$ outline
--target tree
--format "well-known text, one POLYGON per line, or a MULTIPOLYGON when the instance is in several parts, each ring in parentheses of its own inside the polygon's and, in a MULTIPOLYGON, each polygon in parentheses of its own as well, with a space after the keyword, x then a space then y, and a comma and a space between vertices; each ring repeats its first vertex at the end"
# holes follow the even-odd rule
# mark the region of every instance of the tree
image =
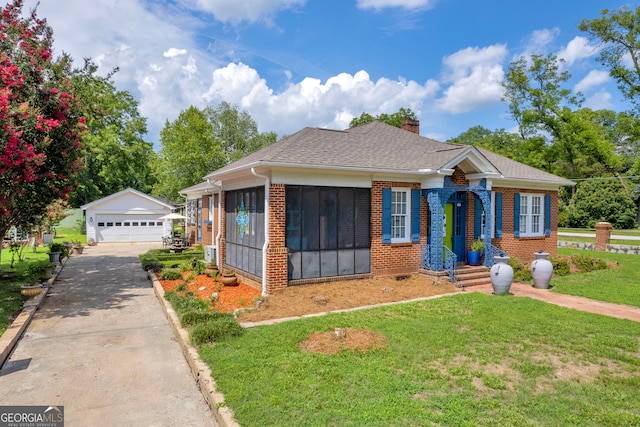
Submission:
POLYGON ((155 167, 157 182, 153 189, 153 194, 173 200, 178 200, 178 194, 180 190, 199 183, 206 174, 225 165, 227 161, 225 154, 218 140, 214 137, 212 124, 208 120, 207 113, 192 106, 181 112, 176 120, 172 122, 166 121, 165 125, 160 134, 161 147, 155 167))
POLYGON ((79 206, 130 187, 145 193, 150 192, 155 181, 155 176, 152 169, 152 163, 156 155, 152 144, 143 140, 143 135, 147 132, 146 119, 140 116, 137 103, 129 92, 117 90, 112 80, 113 75, 119 70, 114 69, 104 77, 97 76, 98 67, 89 59, 85 59, 84 67, 73 70, 72 80, 77 96, 82 100, 83 113, 86 118, 89 131, 85 138, 85 149, 83 155, 83 167, 78 173, 78 185, 71 195, 71 205, 79 206))
POLYGON ((207 117, 212 126, 213 134, 214 138, 219 142, 226 157, 224 164, 239 160, 249 154, 267 146, 276 141, 277 134, 270 132, 262 134, 258 132, 257 125, 250 115, 245 111, 239 111, 237 106, 228 103, 223 101, 215 108, 208 107, 204 110, 207 117))
POLYGON ((182 112, 174 122, 167 121, 160 135, 162 148, 155 166, 158 181, 153 190, 153 194, 177 201, 180 190, 201 182, 203 177, 209 173, 272 143, 277 139, 274 132, 259 134, 256 124, 249 114, 226 102, 222 102, 217 108, 205 107, 202 111, 192 106, 182 112))
POLYGON ((371 116, 369 113, 363 112, 359 117, 352 119, 349 125, 350 128, 372 122, 376 120, 402 129, 402 124, 404 120, 417 120, 417 117, 411 109, 400 108, 398 112, 391 114, 383 113, 375 117, 371 116))
POLYGON ((476 146, 493 152, 539 169, 546 167, 546 152, 548 149, 543 139, 539 137, 533 137, 524 139, 513 133, 507 132, 503 129, 491 131, 481 126, 475 126, 462 133, 458 137, 452 138, 449 142, 476 146))
POLYGON ((594 119, 593 112, 587 109, 579 110, 582 101, 581 94, 575 94, 564 86, 571 75, 566 71, 559 71, 562 61, 553 55, 532 55, 529 60, 523 57, 511 63, 503 83, 505 90, 503 100, 508 102, 508 107, 511 117, 518 123, 520 136, 524 140, 541 137, 549 148, 543 161, 543 169, 568 178, 580 178, 589 176, 595 172, 615 173, 619 170, 621 163, 615 152, 613 145, 602 128, 594 119))
POLYGON ((52 31, 45 21, 37 18, 35 9, 26 17, 22 16, 23 0, 15 0, 2 9, 0 15, 0 235, 4 236, 12 226, 25 226, 36 223, 45 213, 47 206, 58 198, 66 199, 74 184, 74 173, 80 167, 81 139, 85 127, 80 105, 74 95, 73 88, 68 80, 70 59, 66 54, 54 62, 52 58, 52 31))
POLYGON ((640 38, 640 7, 636 7, 635 11, 625 6, 615 11, 603 10, 600 18, 590 20, 586 19, 582 20, 578 27, 582 31, 586 32, 601 43, 601 48, 598 58, 599 62, 609 70, 609 74, 616 82, 623 96, 634 105, 636 114, 640 113, 640 38), (629 62, 631 67, 626 67, 629 62))
POLYGON ((617 229, 635 228, 637 208, 633 200, 619 180, 615 179, 591 180, 586 180, 579 183, 571 201, 568 211, 569 227, 593 228, 596 223, 604 219, 612 224, 617 229))

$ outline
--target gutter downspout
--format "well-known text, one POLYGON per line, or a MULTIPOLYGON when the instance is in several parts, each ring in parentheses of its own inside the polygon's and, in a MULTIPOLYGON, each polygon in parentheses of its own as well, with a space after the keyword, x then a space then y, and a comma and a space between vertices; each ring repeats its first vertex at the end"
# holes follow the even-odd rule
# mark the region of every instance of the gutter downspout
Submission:
MULTIPOLYGON (((220 250, 221 228, 221 220, 222 216, 221 207, 222 188, 220 185, 218 192, 218 206, 217 229, 217 233, 215 237, 216 249, 216 264, 219 269, 221 265, 220 260, 220 250)), ((213 185, 209 179, 207 179, 207 184, 213 185)))
POLYGON ((265 239, 262 250, 262 296, 267 296, 267 251, 269 244, 269 211, 270 189, 270 178, 264 175, 259 174, 256 172, 254 167, 252 167, 251 171, 254 176, 265 179, 265 192, 264 215, 264 221, 265 239))

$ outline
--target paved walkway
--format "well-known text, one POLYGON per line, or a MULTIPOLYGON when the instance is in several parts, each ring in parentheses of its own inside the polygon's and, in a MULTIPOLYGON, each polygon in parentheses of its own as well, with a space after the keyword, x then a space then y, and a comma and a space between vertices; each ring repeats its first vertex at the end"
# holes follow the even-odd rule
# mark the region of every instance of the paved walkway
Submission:
MULTIPOLYGON (((562 294, 547 290, 534 288, 532 285, 518 283, 514 283, 509 292, 516 296, 525 296, 553 304, 582 311, 589 312, 640 322, 640 308, 631 306, 603 302, 582 297, 562 294)), ((486 285, 466 287, 466 291, 473 292, 480 292, 488 294, 492 294, 493 290, 490 284, 486 285)))
POLYGON ((63 405, 67 426, 211 426, 215 424, 208 406, 198 388, 145 272, 141 269, 137 255, 151 248, 149 244, 102 244, 85 248, 84 254, 70 258, 12 354, 0 371, 0 405, 63 405))

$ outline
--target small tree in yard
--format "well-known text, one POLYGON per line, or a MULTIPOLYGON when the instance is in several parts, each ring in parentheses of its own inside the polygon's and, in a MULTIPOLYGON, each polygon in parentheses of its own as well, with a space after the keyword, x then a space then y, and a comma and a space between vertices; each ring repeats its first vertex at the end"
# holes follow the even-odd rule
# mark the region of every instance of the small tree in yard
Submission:
POLYGON ((80 151, 82 134, 85 128, 80 107, 74 98, 70 83, 67 78, 70 72, 71 60, 67 55, 52 61, 52 31, 45 21, 37 18, 35 9, 26 17, 22 16, 23 0, 15 0, 0 10, 0 236, 4 236, 12 226, 26 226, 37 223, 46 213, 47 206, 57 199, 66 199, 74 183, 74 173, 80 166, 80 151))

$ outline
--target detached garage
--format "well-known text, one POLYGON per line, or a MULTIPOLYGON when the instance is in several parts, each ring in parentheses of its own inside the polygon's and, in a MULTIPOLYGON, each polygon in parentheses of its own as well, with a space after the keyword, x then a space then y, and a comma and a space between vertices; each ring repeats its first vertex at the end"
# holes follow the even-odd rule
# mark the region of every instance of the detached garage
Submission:
POLYGON ((93 239, 96 243, 105 242, 161 242, 163 236, 171 234, 172 225, 171 221, 166 221, 160 218, 174 211, 174 206, 133 189, 127 189, 87 204, 81 207, 86 213, 87 240, 93 239))

